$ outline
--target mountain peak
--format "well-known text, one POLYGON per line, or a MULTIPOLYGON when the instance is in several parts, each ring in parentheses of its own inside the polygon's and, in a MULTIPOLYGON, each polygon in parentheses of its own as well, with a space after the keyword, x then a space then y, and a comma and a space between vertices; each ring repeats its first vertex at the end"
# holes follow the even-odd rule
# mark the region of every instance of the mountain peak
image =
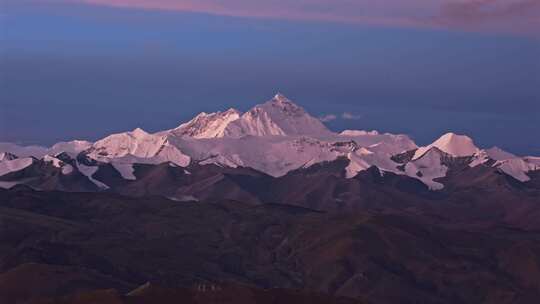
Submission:
POLYGON ((147 135, 148 133, 141 128, 138 127, 134 129, 131 133, 136 136, 147 135))
POLYGON ((325 135, 331 133, 319 120, 311 116, 301 107, 294 103, 282 94, 278 93, 270 100, 262 104, 257 105, 242 115, 240 119, 232 122, 228 127, 225 134, 232 137, 241 137, 246 135, 259 136, 278 136, 301 135, 325 135))
POLYGON ((273 100, 280 101, 290 101, 286 96, 279 92, 274 95, 273 100))
POLYGON ((465 135, 459 135, 455 133, 450 132, 445 134, 435 141, 432 145, 438 148, 447 153, 457 156, 467 156, 472 155, 478 151, 478 148, 474 144, 473 140, 469 137, 465 135))
POLYGON ((305 110, 301 107, 289 99, 284 95, 280 93, 277 93, 274 97, 267 102, 261 106, 269 105, 272 106, 277 107, 286 111, 300 112, 305 113, 305 110))
POLYGON ((478 152, 479 148, 475 146, 474 141, 469 137, 465 135, 461 135, 451 132, 450 132, 443 135, 438 139, 431 144, 427 146, 419 148, 415 153, 413 159, 416 159, 420 157, 433 147, 435 147, 444 152, 453 156, 460 157, 471 156, 478 152))

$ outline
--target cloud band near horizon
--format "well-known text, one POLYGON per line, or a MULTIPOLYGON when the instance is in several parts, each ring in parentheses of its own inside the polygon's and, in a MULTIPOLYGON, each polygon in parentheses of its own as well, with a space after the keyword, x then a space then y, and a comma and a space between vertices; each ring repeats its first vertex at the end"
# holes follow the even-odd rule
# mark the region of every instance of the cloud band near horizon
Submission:
POLYGON ((499 32, 540 36, 540 0, 380 0, 270 0, 264 1, 242 0, 85 0, 53 0, 53 2, 76 3, 127 8, 191 12, 239 17, 313 21, 321 21, 395 27, 439 28, 453 30, 499 32))

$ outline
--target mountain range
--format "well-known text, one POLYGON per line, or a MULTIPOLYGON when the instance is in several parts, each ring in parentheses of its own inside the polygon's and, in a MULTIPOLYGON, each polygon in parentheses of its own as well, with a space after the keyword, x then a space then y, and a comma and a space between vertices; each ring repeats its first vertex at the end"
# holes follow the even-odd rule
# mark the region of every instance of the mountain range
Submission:
POLYGON ((492 169, 494 174, 501 173, 523 184, 531 183, 531 178, 540 168, 540 157, 519 157, 498 148, 480 149, 468 136, 447 133, 429 145, 420 147, 408 136, 369 131, 347 130, 340 133, 332 132, 321 122, 281 94, 277 94, 270 100, 254 107, 245 113, 232 109, 223 112, 203 113, 173 129, 150 134, 139 128, 132 131, 111 135, 95 142, 90 142, 78 140, 58 143, 49 148, 34 146, 20 146, 8 143, 0 143, 0 186, 7 188, 17 184, 26 184, 37 189, 80 190, 103 190, 116 187, 114 183, 108 184, 106 180, 114 179, 118 175, 125 181, 137 182, 142 172, 141 166, 158 166, 163 163, 183 168, 212 165, 227 168, 248 168, 275 178, 285 177, 295 171, 343 159, 347 162, 343 172, 345 178, 352 178, 371 168, 376 168, 382 175, 393 174, 418 180, 433 191, 442 190, 453 166, 458 163, 473 171, 492 169))
POLYGON ((522 304, 537 303, 540 291, 540 157, 518 156, 497 148, 479 148, 469 136, 446 133, 427 146, 419 146, 407 135, 351 130, 336 133, 280 93, 274 98, 243 113, 234 109, 212 113, 202 113, 175 128, 154 133, 140 129, 108 136, 95 142, 76 140, 45 147, 0 143, 0 303, 286 303, 425 303, 452 304, 457 303, 522 304))

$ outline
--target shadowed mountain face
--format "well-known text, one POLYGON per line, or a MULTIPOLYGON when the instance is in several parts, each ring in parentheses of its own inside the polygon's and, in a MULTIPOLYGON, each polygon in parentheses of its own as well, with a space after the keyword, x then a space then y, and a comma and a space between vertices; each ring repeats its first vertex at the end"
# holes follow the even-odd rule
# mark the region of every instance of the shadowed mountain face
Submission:
POLYGON ((158 196, 176 201, 214 201, 233 200, 251 204, 277 203, 297 206, 316 210, 336 212, 393 210, 435 215, 457 223, 497 221, 529 229, 540 228, 538 208, 540 204, 540 187, 538 174, 530 174, 531 180, 525 183, 518 181, 489 165, 469 166, 467 158, 442 158, 448 169, 446 176, 434 180, 445 185, 442 190, 432 191, 418 179, 383 171, 373 166, 360 172, 352 178, 346 178, 346 168, 350 162, 343 157, 333 161, 320 163, 292 171, 282 177, 273 177, 250 168, 192 164, 186 167, 173 166, 169 163, 155 164, 135 164, 133 174, 137 179, 131 180, 124 179, 110 163, 97 166, 92 178, 100 183, 108 185, 108 189, 100 189, 76 168, 68 175, 62 174, 61 169, 39 160, 16 174, 34 188, 47 190, 82 191, 117 194, 138 198, 150 196, 158 196))
MULTIPOLYGON (((472 211, 454 202, 441 209, 412 203, 395 204, 390 207, 327 213, 290 205, 241 203, 237 201, 212 200, 195 202, 179 202, 160 197, 128 197, 112 193, 38 192, 21 186, 0 192, 0 292, 2 302, 66 296, 64 304, 81 292, 99 296, 99 290, 114 288, 121 303, 132 303, 121 296, 148 282, 166 289, 191 288, 200 284, 238 284, 262 288, 278 288, 302 290, 306 293, 320 293, 350 297, 368 303, 532 303, 540 297, 540 234, 526 225, 514 225, 505 220, 510 217, 514 223, 526 222, 530 213, 523 210, 503 216, 480 217, 480 212, 473 217, 464 214, 472 211), (444 213, 461 216, 461 221, 449 221, 444 213)), ((370 182, 377 185, 377 179, 371 176, 370 182)))

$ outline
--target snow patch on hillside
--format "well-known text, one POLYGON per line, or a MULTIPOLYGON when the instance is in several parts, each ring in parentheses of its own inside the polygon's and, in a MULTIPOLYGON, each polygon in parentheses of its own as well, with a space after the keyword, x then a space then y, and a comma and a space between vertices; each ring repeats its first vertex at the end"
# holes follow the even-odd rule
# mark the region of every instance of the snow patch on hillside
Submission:
POLYGON ((30 158, 21 158, 10 160, 8 160, 0 162, 0 176, 3 176, 13 172, 17 172, 22 170, 32 165, 34 161, 34 159, 29 157, 30 158))
POLYGON ((407 163, 405 167, 405 172, 408 176, 419 179, 425 184, 432 190, 439 190, 444 188, 444 185, 438 182, 434 181, 434 179, 445 177, 448 169, 441 161, 441 156, 440 152, 432 148, 424 154, 419 158, 407 163))
POLYGON ((87 166, 83 164, 77 163, 77 167, 80 173, 84 175, 92 182, 97 186, 102 189, 109 189, 109 186, 93 178, 93 175, 98 171, 99 167, 97 166, 87 166))
POLYGON ((119 163, 113 162, 112 165, 121 175, 124 179, 131 180, 136 180, 136 176, 134 174, 134 169, 133 164, 129 163, 119 163))
POLYGON ((67 164, 61 160, 55 157, 49 155, 45 155, 43 158, 43 161, 52 163, 53 166, 61 169, 62 174, 67 175, 73 172, 73 167, 69 164, 67 164))

